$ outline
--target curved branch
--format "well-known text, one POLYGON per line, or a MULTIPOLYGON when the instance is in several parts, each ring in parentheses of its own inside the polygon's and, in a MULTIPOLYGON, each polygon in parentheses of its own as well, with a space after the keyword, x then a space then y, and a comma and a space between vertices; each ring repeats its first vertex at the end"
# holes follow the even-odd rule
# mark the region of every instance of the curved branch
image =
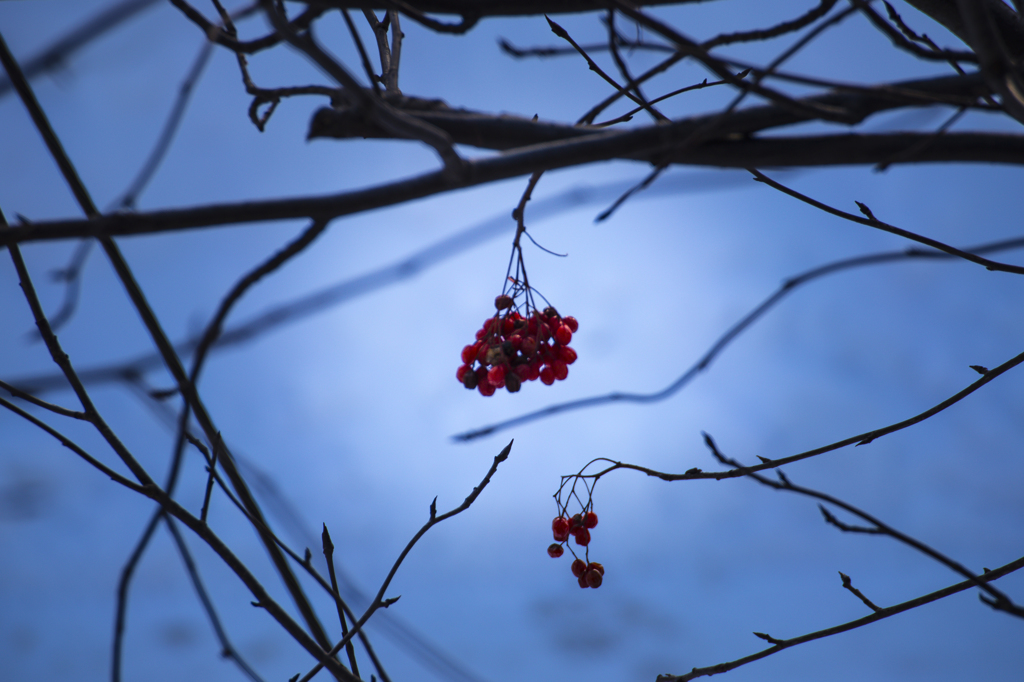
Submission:
MULTIPOLYGON (((788 279, 774 292, 720 336, 703 356, 669 386, 653 393, 638 393, 616 392, 557 404, 497 423, 452 436, 455 441, 466 441, 489 435, 528 422, 553 416, 560 413, 618 402, 635 403, 645 403, 656 402, 670 397, 690 383, 701 371, 705 370, 722 351, 744 331, 799 286, 827 275, 858 267, 915 259, 952 260, 954 256, 942 252, 911 248, 901 251, 884 252, 840 260, 812 269, 788 279)), ((964 249, 976 254, 993 252, 1024 247, 1024 237, 971 247, 964 249)))

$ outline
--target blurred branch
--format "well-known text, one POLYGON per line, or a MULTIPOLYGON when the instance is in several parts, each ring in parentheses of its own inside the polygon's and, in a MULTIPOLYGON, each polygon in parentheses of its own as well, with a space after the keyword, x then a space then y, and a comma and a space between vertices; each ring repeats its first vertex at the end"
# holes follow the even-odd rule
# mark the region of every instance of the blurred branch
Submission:
MULTIPOLYGON (((215 452, 222 455, 222 465, 236 491, 251 515, 263 521, 259 508, 226 450, 220 435, 168 339, 120 250, 110 237, 102 236, 99 240, 111 264, 185 399, 189 403, 215 452)), ((158 490, 154 482, 116 437, 99 415, 49 327, 24 271, 17 245, 9 245, 9 250, 14 260, 41 333, 55 361, 66 374, 94 425, 143 485, 158 490)), ((99 215, 91 198, 14 59, 0 35, 0 59, 31 117, 83 211, 89 217, 99 215)), ((263 531, 257 526, 264 544, 295 603, 321 648, 328 648, 329 641, 301 587, 274 541, 272 534, 263 531)), ((351 675, 335 660, 330 668, 335 675, 351 675)), ((160 489, 161 504, 167 509, 168 495, 160 489)))
MULTIPOLYGON (((143 10, 155 4, 159 0, 123 0, 101 11, 59 38, 36 55, 26 60, 21 67, 25 77, 31 79, 37 75, 63 67, 74 53, 123 23, 136 16, 143 10)), ((0 99, 12 90, 11 80, 5 76, 0 78, 0 99)))

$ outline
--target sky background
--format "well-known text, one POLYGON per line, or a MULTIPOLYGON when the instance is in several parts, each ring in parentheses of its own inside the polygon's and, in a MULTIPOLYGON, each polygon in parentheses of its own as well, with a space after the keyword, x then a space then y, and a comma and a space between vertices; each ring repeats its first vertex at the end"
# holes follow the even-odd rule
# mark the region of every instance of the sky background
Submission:
MULTIPOLYGON (((387 593, 401 599, 367 629, 393 680, 647 680, 744 656, 765 648, 752 630, 789 638, 867 615, 867 608, 841 587, 838 570, 880 606, 894 604, 959 581, 951 571, 887 538, 843 534, 823 522, 814 502, 742 480, 664 483, 629 471, 607 476, 596 488, 592 557, 608 569, 600 590, 579 590, 568 558, 546 556, 559 479, 600 456, 673 472, 716 468, 700 433, 712 434, 725 454, 746 462, 786 456, 911 417, 977 380, 969 365, 996 366, 1022 351, 1024 279, 960 262, 909 262, 845 271, 800 288, 751 328, 686 389, 659 404, 604 406, 540 420, 464 444, 451 436, 559 402, 617 391, 654 392, 672 383, 724 332, 790 276, 840 258, 907 247, 901 239, 823 214, 734 171, 675 168, 600 224, 593 218, 650 170, 636 163, 612 162, 545 174, 526 213, 531 235, 560 259, 529 245, 524 253, 532 284, 580 325, 569 380, 485 399, 454 381, 460 354, 500 293, 515 225, 509 216, 526 184, 520 178, 336 220, 311 248, 246 294, 228 318, 228 327, 387 266, 472 229, 456 253, 408 276, 211 356, 200 384, 205 402, 283 538, 320 559, 320 524, 329 527, 348 595, 359 612, 422 522, 435 495, 440 512, 459 505, 511 438, 511 455, 470 510, 432 529, 409 555, 387 593), (438 652, 459 663, 468 677, 423 662, 438 652)), ((0 679, 108 680, 117 580, 153 505, 112 483, 29 423, 0 412, 0 679)), ((1020 557, 1024 510, 1024 391, 1017 368, 934 419, 892 436, 785 467, 790 479, 858 506, 977 571, 1020 557)), ((198 84, 172 149, 137 204, 140 210, 340 192, 435 169, 433 152, 413 142, 304 140, 309 119, 324 98, 286 99, 262 134, 246 119, 247 97, 233 55, 217 48, 198 84)), ((32 82, 35 92, 98 206, 112 206, 138 173, 202 44, 201 33, 168 4, 157 4, 32 82)), ((1024 622, 990 610, 968 591, 865 628, 798 647, 729 673, 728 680, 1020 680, 1024 622)), ((452 106, 571 122, 610 90, 578 57, 515 61, 499 50, 500 37, 522 46, 557 44, 543 18, 485 20, 463 37, 435 35, 406 19, 400 85, 405 94, 445 99, 452 106)), ((820 200, 853 212, 857 199, 886 222, 960 246, 1020 236, 1020 168, 951 164, 764 172, 820 200)), ((169 335, 180 340, 202 329, 233 282, 305 229, 302 221, 242 225, 117 240, 169 335)), ((125 680, 245 679, 219 649, 168 533, 159 531, 133 581, 125 655, 125 680)), ((83 270, 80 306, 58 338, 79 370, 151 352, 152 344, 106 259, 95 249, 83 270)), ((0 98, 0 206, 8 220, 77 217, 80 212, 19 101, 9 93, 0 98)), ((188 539, 235 648, 268 680, 285 680, 312 664, 209 551, 188 539)), ((914 61, 855 15, 787 63, 789 71, 866 83, 946 74, 949 66, 914 61)), ((147 469, 163 481, 173 439, 158 407, 123 384, 96 384, 90 391, 100 411, 147 469)), ((56 371, 43 345, 32 341, 33 322, 9 258, 0 258, 0 378, 11 383, 56 371)), ((0 33, 23 62, 108 2, 0 2, 0 33)), ((730 2, 658 9, 657 13, 694 38, 769 25, 805 11, 811 2, 730 2)), ((254 534, 221 496, 212 504, 211 524, 284 604, 287 600, 254 534)), ((27 243, 22 250, 46 311, 59 309, 65 289, 50 276, 77 248, 69 243, 27 243)), ((252 76, 263 87, 328 82, 301 57, 283 46, 251 58, 252 76)), ((356 73, 362 73, 339 15, 318 22, 318 39, 356 73)), ((919 111, 874 117, 865 130, 930 129, 947 114, 919 111)), ((728 101, 727 90, 709 88, 665 104, 670 116, 708 112, 728 101)), ((189 451, 177 499, 198 512, 206 476, 197 455, 189 451)), ((34 410, 113 467, 115 458, 89 429, 34 410)), ((557 17, 581 44, 605 38, 597 14, 557 17)), ((646 89, 654 95, 698 82, 709 74, 682 65, 646 89)), ((764 63, 791 43, 793 37, 771 44, 728 47, 722 54, 764 63)), ((957 40, 901 2, 904 17, 943 46, 957 40)), ((1016 130, 1003 118, 969 113, 956 130, 1016 130)), ((308 587, 333 637, 338 629, 330 602, 308 587)), ((997 586, 1024 601, 1024 576, 1010 575, 997 586)), ((70 390, 53 390, 44 398, 78 408, 70 390)), ((168 374, 153 370, 145 379, 156 389, 171 386, 168 374)), ((247 37, 267 30, 258 16, 241 26, 247 37)), ((634 54, 635 72, 655 59, 634 54)))

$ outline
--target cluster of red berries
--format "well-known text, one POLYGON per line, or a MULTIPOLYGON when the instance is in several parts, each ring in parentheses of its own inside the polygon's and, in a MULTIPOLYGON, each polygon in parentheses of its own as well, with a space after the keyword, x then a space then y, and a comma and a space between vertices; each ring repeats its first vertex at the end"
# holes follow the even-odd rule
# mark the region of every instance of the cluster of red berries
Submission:
POLYGON ((477 389, 483 396, 492 396, 497 389, 504 387, 511 393, 519 391, 523 382, 539 379, 547 386, 568 376, 568 366, 577 360, 577 353, 568 345, 578 328, 578 321, 570 316, 562 318, 553 307, 547 307, 541 312, 534 309, 532 315, 525 317, 513 308, 513 297, 503 294, 495 299, 496 314, 486 320, 476 334, 476 342, 463 348, 461 355, 463 364, 457 369, 456 378, 468 389, 477 389))
MULTIPOLYGON (((574 538, 577 545, 587 547, 591 540, 590 530, 598 525, 598 517, 593 511, 589 511, 584 514, 576 514, 570 518, 563 516, 556 517, 552 523, 553 538, 557 541, 548 547, 548 554, 553 558, 560 558, 564 552, 563 543, 567 543, 570 536, 574 538)), ((599 588, 603 582, 604 568, 601 563, 585 561, 577 557, 571 565, 572 574, 576 577, 581 588, 599 588)))

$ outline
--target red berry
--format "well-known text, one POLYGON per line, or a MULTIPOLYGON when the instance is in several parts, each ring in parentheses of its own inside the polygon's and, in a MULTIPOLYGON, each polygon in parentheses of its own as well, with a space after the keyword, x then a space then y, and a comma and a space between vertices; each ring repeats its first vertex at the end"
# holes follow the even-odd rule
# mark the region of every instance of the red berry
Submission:
POLYGON ((491 368, 488 372, 488 381, 496 386, 504 382, 505 376, 505 365, 500 364, 491 368))
POLYGON ((562 556, 564 552, 562 545, 558 543, 552 543, 547 550, 548 555, 553 558, 558 558, 562 556))
POLYGON ((602 564, 596 562, 592 562, 588 565, 587 569, 599 572, 603 577, 605 570, 602 564))
POLYGON ((574 576, 579 577, 583 576, 585 573, 587 568, 587 564, 582 560, 577 558, 573 562, 571 566, 571 570, 574 576))
POLYGON ((578 356, 575 350, 568 346, 561 346, 559 350, 559 358, 568 365, 569 365, 575 362, 578 356))
POLYGON ((552 366, 554 374, 556 380, 563 380, 567 378, 568 372, 567 364, 562 360, 558 359, 553 361, 552 366))
POLYGON ((478 347, 475 343, 464 347, 461 354, 462 361, 466 364, 471 364, 476 358, 478 347))
POLYGON ((603 581, 603 577, 602 573, 596 570, 588 569, 584 575, 587 585, 592 588, 596 588, 600 587, 603 581))
POLYGON ((539 374, 541 381, 546 385, 552 385, 555 380, 555 374, 553 369, 549 366, 545 366, 540 370, 539 374))
POLYGON ((567 345, 571 342, 572 336, 572 331, 566 324, 562 324, 557 327, 554 334, 556 341, 563 345, 567 345))
POLYGON ((496 387, 492 384, 486 381, 481 381, 477 386, 478 391, 484 396, 487 397, 491 396, 495 393, 496 387))
POLYGON ((537 339, 533 336, 527 336, 521 343, 520 349, 524 356, 531 356, 537 351, 537 339))
POLYGON ((468 364, 458 367, 456 375, 457 379, 461 384, 464 380, 464 376, 471 370, 470 366, 468 364))
POLYGON ((569 519, 560 516, 555 518, 552 523, 552 530, 554 535, 554 539, 560 542, 564 541, 568 538, 569 530, 569 519))
POLYGON ((586 578, 586 574, 578 576, 578 583, 580 587, 585 589, 589 587, 586 578))
POLYGON ((592 510, 586 513, 583 519, 583 523, 585 528, 590 529, 594 528, 598 523, 598 519, 597 515, 592 510))
POLYGON ((569 328, 574 334, 578 329, 578 321, 573 316, 568 316, 562 319, 563 324, 569 327, 569 328))
POLYGON ((581 514, 577 513, 572 516, 570 520, 570 528, 571 532, 575 532, 579 528, 583 527, 583 518, 581 514))
POLYGON ((495 298, 495 306, 497 310, 502 310, 511 307, 513 303, 513 299, 507 295, 502 294, 495 298))
POLYGON ((486 361, 487 355, 490 350, 489 346, 485 343, 481 342, 477 344, 478 346, 477 354, 475 359, 483 365, 486 361))
POLYGON ((590 542, 591 538, 589 530, 585 528, 579 528, 574 532, 574 536, 577 544, 581 546, 587 546, 590 542))

